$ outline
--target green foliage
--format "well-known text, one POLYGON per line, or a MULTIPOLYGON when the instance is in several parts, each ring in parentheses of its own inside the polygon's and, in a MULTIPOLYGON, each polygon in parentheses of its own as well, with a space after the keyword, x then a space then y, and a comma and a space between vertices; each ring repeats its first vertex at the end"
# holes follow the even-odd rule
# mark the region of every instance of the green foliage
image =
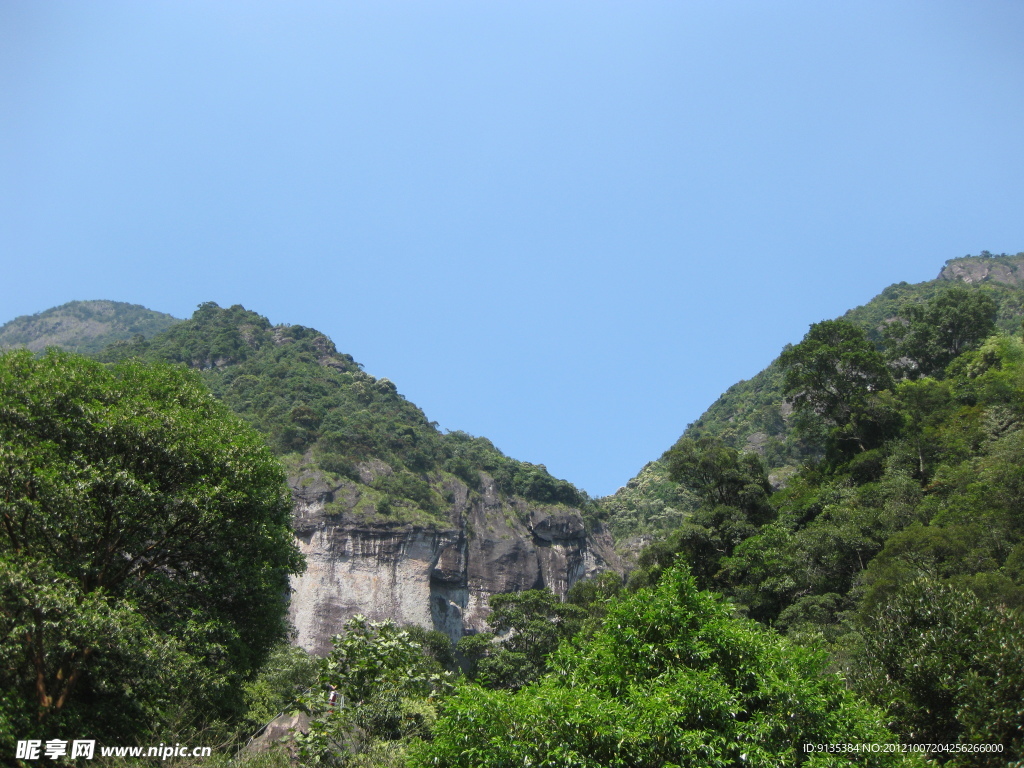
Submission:
POLYGON ((973 593, 923 578, 903 585, 886 603, 876 606, 865 618, 864 648, 853 671, 856 688, 885 707, 895 717, 903 743, 957 743, 1002 745, 1003 752, 954 755, 945 764, 952 766, 1001 766, 1024 757, 1024 622, 1018 612, 984 606, 973 593))
POLYGON ((196 368, 217 397, 266 436, 267 441, 278 455, 298 454, 305 466, 330 473, 342 482, 363 483, 360 467, 373 462, 384 462, 390 471, 370 473, 372 508, 395 519, 435 525, 447 523, 445 479, 453 474, 473 489, 480 489, 481 471, 491 474, 501 492, 544 503, 584 504, 587 498, 569 483, 551 477, 544 467, 511 460, 485 439, 458 432, 441 434, 420 409, 403 398, 391 381, 370 376, 348 355, 339 353, 327 336, 304 326, 272 326, 267 319, 238 305, 225 309, 211 302, 201 305, 191 319, 150 340, 137 340, 112 346, 102 354, 105 361, 137 357, 148 360, 177 362, 196 368))
POLYGON ((662 457, 672 477, 703 501, 680 526, 645 549, 638 558, 629 583, 634 589, 655 584, 663 572, 681 557, 690 567, 701 589, 726 589, 730 584, 723 576, 722 568, 740 544, 758 532, 762 526, 774 519, 774 511, 767 501, 770 488, 762 461, 756 454, 740 452, 723 444, 719 439, 707 436, 696 439, 682 438, 662 457))
POLYGON ((607 608, 610 601, 621 593, 624 587, 624 580, 616 571, 606 571, 591 578, 578 581, 569 591, 566 597, 566 602, 584 609, 590 619, 603 619, 607 612, 607 608))
POLYGON ((501 639, 499 643, 491 642, 493 634, 461 639, 458 649, 471 664, 470 676, 488 687, 515 690, 535 680, 548 669, 548 658, 557 648, 560 642, 576 635, 588 617, 588 611, 578 604, 561 602, 558 597, 547 589, 492 595, 489 601, 492 612, 488 615, 488 624, 501 639))
POLYGON ((474 437, 464 432, 454 431, 444 435, 447 450, 451 455, 445 465, 446 469, 464 480, 472 487, 479 487, 480 480, 479 471, 484 470, 492 476, 501 490, 510 495, 517 495, 543 503, 564 504, 572 506, 584 506, 587 500, 584 494, 569 483, 552 477, 544 466, 521 462, 505 457, 487 438, 474 437))
POLYGON ((655 461, 646 465, 639 474, 613 495, 596 500, 597 514, 616 540, 621 541, 644 534, 669 531, 679 526, 699 503, 695 495, 670 479, 668 467, 663 461, 655 461))
POLYGON ((408 472, 398 472, 388 475, 381 475, 372 482, 372 487, 383 492, 392 497, 398 497, 411 500, 420 508, 430 513, 437 515, 442 514, 442 500, 427 482, 408 472))
POLYGON ((900 309, 899 318, 888 325, 884 334, 890 359, 909 377, 929 376, 939 377, 950 362, 961 354, 976 347, 995 330, 996 303, 990 296, 960 287, 951 287, 923 304, 908 304, 900 309))
POLYGON ((319 659, 299 647, 287 642, 281 642, 273 649, 255 677, 244 685, 245 711, 244 725, 248 731, 255 732, 284 712, 294 709, 299 698, 317 683, 321 663, 319 659))
POLYGON ((418 644, 426 655, 433 659, 441 668, 449 672, 456 672, 459 668, 452 642, 449 636, 442 632, 435 630, 428 630, 417 625, 409 625, 403 628, 408 634, 413 643, 418 644))
POLYGON ((972 271, 979 267, 988 273, 988 277, 979 281, 980 274, 975 274, 973 282, 960 282, 955 275, 944 269, 944 277, 922 283, 912 284, 904 282, 891 285, 865 305, 848 311, 842 317, 863 327, 873 342, 880 345, 887 325, 907 304, 924 304, 953 285, 961 286, 970 291, 988 296, 994 300, 998 307, 996 321, 997 329, 1008 334, 1016 331, 1024 314, 1024 300, 1018 287, 1012 281, 1000 282, 997 274, 1009 275, 1017 274, 1024 260, 1024 253, 1019 253, 1014 256, 1006 254, 962 258, 947 260, 946 266, 965 268, 972 271))
POLYGON ((666 454, 663 460, 667 461, 671 478, 696 494, 708 504, 738 507, 752 518, 757 518, 768 512, 767 499, 770 489, 763 462, 756 454, 742 453, 713 438, 707 437, 695 440, 683 437, 666 454))
POLYGON ((808 420, 825 423, 830 429, 829 437, 834 454, 847 454, 855 450, 864 451, 878 445, 891 430, 893 418, 891 409, 879 393, 892 387, 892 378, 883 358, 870 343, 862 329, 846 321, 834 320, 814 324, 799 345, 786 348, 779 358, 779 364, 785 372, 784 393, 798 414, 808 420))
POLYGON ((764 458, 769 468, 795 465, 820 453, 821 439, 816 441, 807 435, 798 440, 792 431, 789 415, 789 406, 785 406, 783 393, 784 373, 777 360, 749 380, 740 381, 730 387, 693 423, 688 426, 684 436, 692 438, 713 437, 738 450, 757 450, 764 458))
POLYGON ((444 688, 447 675, 430 653, 405 630, 390 622, 370 622, 361 616, 355 616, 347 622, 343 632, 332 638, 333 648, 321 673, 321 683, 332 685, 353 705, 370 700, 377 695, 382 687, 396 688, 407 694, 425 696, 444 688))
POLYGON ((390 622, 372 623, 361 616, 354 616, 346 625, 343 633, 333 637, 333 650, 321 665, 319 685, 300 702, 312 718, 308 733, 296 738, 303 764, 360 765, 367 754, 404 751, 405 742, 428 735, 436 718, 435 697, 451 690, 450 672, 445 671, 428 649, 407 631, 390 622))
POLYGON ((259 437, 215 400, 193 374, 175 367, 128 362, 109 369, 85 358, 52 351, 39 360, 22 351, 0 356, 0 649, 5 739, 17 725, 19 738, 71 729, 121 738, 157 734, 187 701, 192 719, 216 718, 239 712, 239 682, 262 662, 274 641, 283 636, 288 574, 301 569, 290 531, 290 500, 280 467, 259 437))
POLYGON ((772 766, 805 762, 809 765, 905 765, 902 755, 866 754, 850 756, 804 755, 803 743, 888 742, 893 739, 881 725, 881 714, 846 691, 840 679, 823 674, 823 655, 792 646, 751 622, 735 618, 729 605, 710 593, 698 591, 692 578, 681 569, 667 572, 655 589, 642 591, 612 604, 599 632, 576 646, 563 645, 555 656, 553 672, 515 693, 464 684, 446 704, 431 741, 417 749, 415 764, 475 767, 523 765, 593 766, 772 766))

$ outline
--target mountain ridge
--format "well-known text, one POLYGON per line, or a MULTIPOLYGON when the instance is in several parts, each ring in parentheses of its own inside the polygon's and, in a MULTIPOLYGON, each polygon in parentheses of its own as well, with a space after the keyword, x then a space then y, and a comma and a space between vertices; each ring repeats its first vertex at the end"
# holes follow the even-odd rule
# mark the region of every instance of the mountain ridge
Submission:
POLYGON ((0 326, 0 349, 24 346, 34 352, 40 352, 50 345, 85 354, 95 354, 113 342, 139 336, 147 338, 162 332, 181 320, 168 314, 155 311, 137 304, 107 300, 73 301, 30 315, 19 316, 0 326))
MULTIPOLYGON (((541 465, 517 464, 530 470, 519 472, 497 466, 500 452, 487 440, 455 431, 444 439, 461 441, 460 456, 472 454, 479 464, 484 453, 492 456, 488 469, 503 492, 540 493, 539 501, 559 500, 582 509, 592 525, 601 520, 625 549, 632 549, 638 537, 677 527, 696 506, 694 497, 670 481, 660 456, 651 461, 615 493, 592 501, 566 481, 553 479, 541 465)), ((188 337, 187 323, 136 305, 124 305, 172 321, 160 332, 119 337, 104 349, 91 352, 109 361, 130 354, 173 360, 201 370, 221 370, 246 363, 257 335, 271 333, 274 345, 287 345, 308 337, 317 347, 307 351, 322 365, 352 377, 352 386, 368 404, 377 394, 404 399, 389 379, 371 377, 351 356, 339 352, 324 334, 302 326, 274 325, 255 314, 233 330, 225 326, 218 337, 199 342, 188 337), (171 334, 162 341, 152 339, 166 331, 171 334)), ((816 448, 792 440, 789 407, 782 396, 782 373, 775 361, 752 377, 732 385, 681 433, 691 438, 716 437, 731 447, 758 453, 766 462, 774 486, 783 486, 801 462, 815 455, 816 448)), ((983 250, 979 255, 948 259, 933 280, 915 283, 893 283, 864 304, 846 311, 841 317, 863 327, 876 345, 881 343, 881 331, 904 304, 926 302, 947 284, 956 283, 991 294, 999 308, 997 326, 1006 332, 1017 328, 1024 314, 1024 254, 993 254, 983 250)), ((261 425, 259 411, 280 408, 281 404, 242 402, 236 396, 233 408, 267 435, 280 455, 308 449, 303 432, 318 428, 323 415, 304 411, 308 404, 294 404, 289 427, 261 425)), ((429 494, 401 474, 398 483, 407 485, 396 506, 421 524, 435 524, 415 513, 415 498, 437 509, 441 493, 429 494)), ((325 456, 321 449, 316 466, 358 480, 358 457, 325 456)), ((4 342, 3 330, 24 319, 45 318, 59 310, 86 308, 91 302, 73 302, 0 326, 0 344, 4 342)), ((337 443, 354 437, 365 442, 369 436, 350 424, 348 433, 335 434, 337 443)), ((472 471, 455 455, 449 457, 451 466, 472 480, 472 471)), ((23 344, 39 346, 30 336, 33 326, 17 325, 23 344)), ((420 410, 410 403, 420 429, 429 424, 420 410)), ((369 442, 386 442, 388 436, 377 433, 369 442)), ((392 432, 400 434, 407 428, 391 424, 392 432)), ((376 477, 371 481, 382 487, 390 482, 376 477)), ((226 390, 218 394, 231 400, 234 394, 226 390)), ((92 302, 98 305, 121 305, 116 302, 92 302)), ((246 385, 231 378, 236 388, 246 385)))
POLYGON ((443 433, 386 378, 375 378, 319 331, 301 325, 272 325, 266 318, 239 305, 224 308, 207 301, 188 319, 153 337, 117 341, 96 356, 107 363, 128 358, 182 364, 196 370, 214 394, 261 433, 284 464, 293 496, 296 539, 309 567, 292 581, 291 618, 303 647, 322 653, 330 649, 330 638, 354 615, 414 624, 446 633, 452 640, 485 629, 490 595, 546 587, 563 598, 576 581, 609 569, 622 571, 616 554, 585 493, 536 465, 508 458, 488 440, 461 432, 443 433))
MULTIPOLYGON (((781 488, 801 463, 817 454, 819 448, 794 441, 791 423, 792 409, 782 396, 783 376, 776 359, 752 377, 733 384, 681 433, 681 438, 714 437, 735 449, 758 453, 766 463, 773 486, 781 488)), ((1024 292, 1019 288, 1024 282, 1024 252, 1013 254, 992 254, 983 250, 980 255, 948 259, 933 280, 912 284, 904 281, 890 285, 864 304, 848 310, 839 317, 862 327, 876 347, 882 343, 882 329, 897 315, 899 308, 909 303, 924 303, 951 283, 963 284, 972 290, 983 291, 995 300, 998 308, 996 326, 1006 333, 1018 330, 1024 317, 1024 292)), ((628 483, 613 494, 597 500, 602 518, 620 542, 625 538, 669 530, 695 508, 695 501, 667 480, 668 472, 662 455, 649 462, 628 483), (625 520, 633 527, 627 535, 624 531, 625 520), (637 494, 638 486, 647 489, 647 494, 637 494)))

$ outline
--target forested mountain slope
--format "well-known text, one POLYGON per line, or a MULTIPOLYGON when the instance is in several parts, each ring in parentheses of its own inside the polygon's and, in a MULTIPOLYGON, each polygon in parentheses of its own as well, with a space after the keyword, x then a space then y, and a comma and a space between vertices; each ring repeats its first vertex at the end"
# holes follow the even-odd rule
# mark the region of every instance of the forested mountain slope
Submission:
MULTIPOLYGON (((777 360, 750 379, 735 383, 682 433, 689 438, 713 437, 738 450, 755 452, 763 458, 775 485, 783 484, 805 460, 822 456, 823 446, 806 434, 799 436, 793 428, 792 409, 783 396, 783 376, 777 360)), ((862 328, 875 346, 882 348, 884 329, 895 320, 903 306, 923 304, 948 287, 958 285, 990 297, 996 304, 996 327, 1006 332, 1019 330, 1024 313, 1024 253, 993 255, 983 251, 981 255, 948 260, 935 280, 914 284, 903 282, 889 286, 865 305, 847 311, 842 318, 862 328)), ((667 475, 667 468, 657 458, 616 494, 597 500, 605 521, 618 540, 644 533, 667 530, 694 508, 692 502, 673 484, 658 481, 667 475), (634 489, 642 485, 646 491, 639 493, 634 489)))
POLYGON ((293 582, 291 618, 305 647, 329 652, 313 684, 309 659, 286 650, 257 679, 269 684, 281 662, 296 677, 265 702, 285 702, 304 689, 310 732, 296 742, 305 760, 344 764, 354 755, 369 765, 501 765, 524 762, 581 765, 898 765, 1003 766, 1024 756, 1024 342, 1020 336, 1022 255, 955 259, 930 284, 894 286, 841 319, 818 322, 759 377, 733 388, 658 461, 651 463, 618 494, 597 504, 541 467, 505 458, 488 440, 441 432, 386 379, 375 379, 315 329, 273 325, 254 312, 204 303, 193 317, 148 340, 139 337, 107 347, 101 359, 173 361, 196 369, 217 396, 262 432, 290 471, 294 529, 308 570, 293 582), (809 754, 806 743, 899 745, 899 751, 809 754), (637 558, 624 585, 606 528, 637 558), (449 638, 405 630, 374 618, 438 629, 449 638), (362 706, 345 708, 325 704, 328 690, 362 706), (461 636, 462 681, 449 643, 461 636))
POLYGON ((167 329, 179 320, 171 315, 150 310, 139 305, 105 300, 91 301, 73 301, 30 316, 20 316, 0 326, 0 349, 23 346, 37 353, 49 346, 56 346, 83 354, 95 354, 113 342, 139 336, 149 338, 167 329))
POLYGON ((353 614, 412 623, 441 630, 456 640, 465 632, 483 629, 491 594, 545 587, 562 596, 580 578, 617 565, 609 538, 589 516, 592 503, 570 483, 552 477, 544 467, 509 459, 487 440, 459 432, 443 433, 386 378, 374 378, 318 330, 295 325, 272 326, 267 319, 238 305, 227 309, 207 302, 191 318, 148 340, 140 338, 115 343, 98 356, 107 362, 131 357, 181 363, 198 370, 215 395, 261 432, 286 465, 295 500, 294 525, 309 567, 293 584, 292 617, 304 646, 325 651, 330 637, 353 614))
POLYGON ((952 261, 943 274, 957 279, 918 286, 894 286, 875 301, 840 318, 814 324, 800 343, 787 347, 755 388, 733 388, 719 404, 734 395, 733 422, 712 413, 703 431, 694 424, 660 460, 644 469, 641 479, 662 478, 619 493, 619 516, 658 507, 635 490, 645 487, 664 498, 675 482, 697 501, 675 528, 656 534, 630 577, 631 590, 659 583, 667 569, 681 561, 690 566, 699 586, 729 597, 738 611, 803 643, 826 645, 834 668, 844 672, 853 688, 890 713, 891 726, 905 743, 983 743, 1003 745, 1001 756, 936 756, 955 765, 1001 765, 1024 750, 1024 496, 1024 346, 1020 325, 1020 289, 1006 283, 985 283, 994 274, 1013 280, 1021 256, 952 261), (751 418, 774 411, 778 416, 780 444, 792 450, 785 485, 772 484, 769 465, 753 447, 751 418), (620 506, 632 490, 633 508, 620 506))

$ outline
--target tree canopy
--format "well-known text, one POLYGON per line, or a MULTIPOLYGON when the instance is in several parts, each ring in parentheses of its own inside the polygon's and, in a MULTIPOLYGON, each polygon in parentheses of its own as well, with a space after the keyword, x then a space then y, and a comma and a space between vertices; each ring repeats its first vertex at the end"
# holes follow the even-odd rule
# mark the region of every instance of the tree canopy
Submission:
POLYGON ((997 304, 991 297, 983 293, 956 286, 946 290, 924 303, 910 303, 901 308, 899 318, 888 324, 884 333, 890 357, 905 374, 914 378, 922 376, 940 376, 947 365, 964 352, 977 346, 995 330, 997 304))
POLYGON ((845 320, 831 320, 813 324, 800 344, 786 349, 779 358, 779 364, 785 372, 784 392, 796 411, 803 416, 817 419, 831 428, 830 439, 835 450, 841 453, 853 448, 863 451, 878 443, 885 428, 886 410, 877 393, 892 388, 892 377, 883 357, 873 346, 862 329, 845 320))
POLYGON ((670 569, 654 587, 612 603, 599 631, 575 645, 563 644, 553 658, 553 671, 515 693, 466 685, 446 703, 430 744, 422 747, 416 764, 477 767, 522 765, 650 767, 678 766, 877 765, 903 765, 902 754, 819 755, 802 753, 803 743, 892 742, 892 737, 881 724, 882 714, 846 691, 840 678, 824 673, 824 655, 792 645, 751 621, 734 617, 731 605, 709 592, 700 592, 686 569, 670 569))
POLYGON ((38 360, 25 351, 0 355, 0 684, 0 739, 75 727, 99 735, 112 732, 122 739, 168 717, 184 704, 212 717, 238 706, 237 682, 261 662, 274 641, 284 634, 288 576, 301 568, 290 530, 290 499, 280 466, 259 436, 214 399, 192 372, 176 367, 130 361, 112 367, 54 350, 38 360))
POLYGON ((946 743, 1002 744, 1005 750, 998 755, 958 755, 954 765, 998 764, 1021 754, 1024 744, 1022 725, 1024 693, 1024 617, 1003 607, 987 608, 972 592, 922 577, 904 584, 890 600, 866 616, 865 646, 861 663, 853 670, 858 688, 886 707, 906 729, 907 737, 917 742, 946 743))

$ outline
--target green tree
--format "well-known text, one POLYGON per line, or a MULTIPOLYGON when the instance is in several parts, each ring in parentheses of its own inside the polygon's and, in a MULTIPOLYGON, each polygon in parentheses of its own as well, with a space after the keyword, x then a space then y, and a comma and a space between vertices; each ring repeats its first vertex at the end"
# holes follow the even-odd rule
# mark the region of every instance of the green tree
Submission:
POLYGON ((603 619, 607 612, 609 602, 622 591, 625 586, 623 576, 615 571, 605 571, 593 577, 581 580, 571 587, 566 597, 566 602, 579 607, 586 611, 588 618, 588 624, 596 619, 603 619))
POLYGON ((470 673, 490 687, 517 689, 536 679, 547 670, 548 658, 557 648, 560 642, 575 635, 582 627, 589 615, 585 608, 571 603, 563 603, 548 589, 493 595, 489 601, 491 609, 487 622, 502 640, 496 643, 489 642, 493 636, 489 633, 460 641, 459 649, 473 665, 470 673))
POLYGON ((899 310, 899 319, 889 324, 884 334, 890 359, 909 377, 940 376, 948 364, 962 353, 976 347, 995 330, 997 306, 993 299, 980 291, 957 286, 948 289, 923 304, 909 304, 899 310))
POLYGON ((290 530, 290 499, 281 469, 258 435, 219 404, 190 372, 176 367, 129 362, 110 368, 78 356, 51 351, 40 360, 25 351, 0 355, 0 687, 4 692, 1 731, 17 730, 22 736, 88 725, 90 734, 115 733, 120 739, 162 727, 186 701, 193 719, 227 715, 241 708, 240 680, 259 665, 274 642, 284 635, 288 576, 302 567, 290 530))
POLYGON ((668 463, 671 479, 682 484, 712 505, 726 505, 740 508, 752 517, 758 518, 768 510, 767 497, 771 490, 763 463, 755 453, 742 453, 713 437, 702 437, 695 440, 684 436, 666 454, 664 458, 668 463))
POLYGON ((719 438, 703 436, 695 439, 683 437, 663 457, 672 478, 703 501, 679 527, 642 550, 630 579, 630 585, 635 588, 654 584, 664 570, 672 566, 680 555, 686 560, 700 588, 726 591, 730 585, 721 567, 723 560, 732 556, 737 546, 758 532, 775 514, 768 500, 770 488, 763 462, 757 454, 741 452, 724 444, 719 438))
POLYGON ((879 444, 892 429, 896 418, 879 393, 892 387, 892 377, 881 354, 876 351, 861 328, 844 320, 828 320, 813 325, 800 344, 786 349, 778 359, 784 371, 784 393, 800 416, 819 420, 831 428, 830 440, 835 453, 844 454, 852 449, 863 452, 879 444))
POLYGON ((247 736, 257 732, 283 712, 294 709, 299 697, 316 684, 322 660, 285 640, 275 646, 255 677, 245 683, 243 687, 246 703, 246 712, 243 725, 247 736))
POLYGON ((552 673, 515 693, 465 684, 446 704, 430 743, 421 747, 415 765, 475 768, 530 765, 595 767, 628 766, 635 768, 808 765, 813 766, 919 764, 915 757, 882 753, 836 755, 803 753, 804 743, 891 742, 892 737, 881 724, 883 714, 847 691, 841 679, 824 673, 824 655, 792 645, 749 620, 735 618, 732 606, 713 594, 699 591, 685 569, 667 571, 654 589, 645 589, 612 604, 600 630, 579 645, 563 644, 555 656, 552 673))
POLYGON ((954 766, 1003 766, 1024 756, 1024 621, 1018 612, 984 606, 971 592, 928 579, 919 579, 905 585, 884 604, 875 606, 864 618, 865 640, 863 651, 852 667, 856 687, 895 717, 894 729, 905 743, 965 743, 1001 745, 1002 752, 936 756, 954 766))
POLYGON ((425 736, 436 718, 434 697, 449 691, 451 673, 443 669, 429 648, 414 638, 413 634, 391 622, 370 622, 360 614, 347 621, 343 632, 332 637, 333 649, 321 666, 319 685, 301 701, 302 708, 313 717, 308 732, 297 739, 304 764, 348 765, 356 755, 372 752, 384 742, 395 742, 397 747, 409 739, 425 736))

